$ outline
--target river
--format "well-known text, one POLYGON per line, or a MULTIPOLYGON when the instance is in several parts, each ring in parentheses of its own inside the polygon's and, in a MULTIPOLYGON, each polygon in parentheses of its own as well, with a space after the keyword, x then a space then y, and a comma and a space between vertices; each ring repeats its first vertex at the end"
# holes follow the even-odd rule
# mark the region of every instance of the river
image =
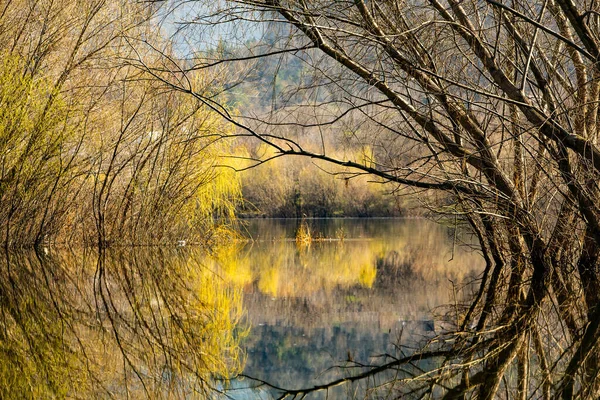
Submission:
MULTIPOLYGON (((0 263, 0 398, 215 398, 214 388, 235 399, 269 398, 280 393, 261 384, 260 380, 285 389, 296 389, 327 382, 360 370, 359 366, 374 364, 408 354, 461 319, 460 300, 470 297, 482 267, 482 258, 467 245, 472 239, 440 225, 420 219, 343 219, 306 221, 312 241, 296 242, 296 220, 242 220, 244 238, 209 249, 194 246, 147 248, 116 248, 100 252, 82 249, 54 248, 4 253, 0 263), (233 374, 245 375, 224 385, 220 378, 233 374)), ((335 398, 347 398, 355 387, 347 385, 328 392, 335 398)))
MULTIPOLYGON (((352 367, 382 363, 387 359, 407 354, 452 325, 460 316, 451 305, 471 296, 483 264, 482 258, 467 246, 473 240, 430 221, 419 219, 321 219, 307 220, 313 240, 309 245, 297 243, 294 239, 298 224, 296 220, 249 220, 246 232, 255 240, 245 247, 241 256, 252 277, 244 288, 244 305, 247 311, 246 320, 252 328, 243 343, 247 356, 244 374, 286 389, 298 389, 325 383, 352 373, 352 367)), ((269 398, 276 392, 263 387, 259 389, 228 392, 235 398, 269 398)), ((247 379, 234 384, 234 388, 251 387, 257 383, 247 379)), ((345 389, 337 389, 335 397, 348 398, 345 389)))

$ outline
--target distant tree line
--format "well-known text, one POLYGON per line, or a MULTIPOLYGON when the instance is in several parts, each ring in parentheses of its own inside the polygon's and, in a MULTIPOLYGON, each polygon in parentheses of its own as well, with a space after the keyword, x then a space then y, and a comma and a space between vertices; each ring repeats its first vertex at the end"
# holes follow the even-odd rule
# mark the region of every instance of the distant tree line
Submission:
POLYGON ((277 217, 292 218, 315 217, 398 217, 423 212, 416 209, 418 204, 415 199, 393 195, 386 186, 374 181, 368 176, 358 176, 351 179, 347 176, 348 170, 333 168, 329 165, 300 158, 287 158, 277 160, 252 168, 240 173, 241 188, 243 200, 237 214, 243 217, 277 217))

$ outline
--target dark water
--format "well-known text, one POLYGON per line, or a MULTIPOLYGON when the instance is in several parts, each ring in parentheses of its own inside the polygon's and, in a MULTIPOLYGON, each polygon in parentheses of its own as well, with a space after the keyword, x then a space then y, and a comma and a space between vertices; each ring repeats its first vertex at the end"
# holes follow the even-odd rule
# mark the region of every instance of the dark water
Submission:
MULTIPOLYGON (((482 263, 479 257, 458 242, 470 240, 440 226, 423 220, 308 220, 312 242, 296 243, 297 221, 279 220, 248 220, 245 231, 253 240, 227 243, 210 250, 194 247, 114 249, 103 251, 43 248, 35 252, 4 252, 0 260, 0 398, 79 398, 84 399, 231 398, 240 399, 269 398, 279 393, 249 378, 234 380, 220 396, 214 390, 224 388, 220 378, 241 373, 282 388, 295 389, 326 382, 360 370, 357 365, 378 364, 390 358, 408 354, 460 317, 454 307, 443 307, 469 295, 482 263)), ((350 385, 328 392, 329 398, 346 398, 365 393, 350 385)))
MULTIPOLYGON (((424 220, 356 219, 335 219, 331 220, 308 220, 313 240, 309 246, 296 244, 294 237, 299 222, 288 220, 256 220, 248 222, 247 231, 256 241, 244 248, 244 257, 252 276, 244 288, 244 304, 251 329, 249 336, 242 342, 247 354, 244 374, 286 389, 298 389, 328 382, 359 370, 351 366, 383 363, 389 355, 396 357, 406 355, 453 323, 452 308, 443 307, 469 295, 473 288, 469 283, 477 277, 483 262, 477 254, 460 245, 459 240, 469 241, 468 237, 456 238, 454 231, 424 220)), ((228 392, 235 398, 269 398, 278 392, 266 388, 239 390, 257 383, 247 379, 233 384, 238 390, 228 392)), ((358 394, 347 392, 348 388, 337 388, 328 395, 345 399, 358 394)))

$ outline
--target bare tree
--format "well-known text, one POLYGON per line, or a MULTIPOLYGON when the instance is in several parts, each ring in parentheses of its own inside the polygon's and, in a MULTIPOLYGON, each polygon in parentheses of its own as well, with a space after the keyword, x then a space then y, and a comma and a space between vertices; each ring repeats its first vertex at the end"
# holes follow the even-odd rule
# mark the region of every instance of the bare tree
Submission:
POLYGON ((216 174, 217 151, 211 145, 217 133, 225 129, 222 121, 198 102, 188 102, 182 94, 165 91, 163 86, 127 63, 136 53, 128 42, 134 38, 161 48, 167 55, 173 44, 161 35, 154 20, 161 8, 153 4, 102 0, 79 3, 60 0, 0 1, 0 241, 6 248, 54 243, 80 243, 106 246, 111 243, 173 243, 181 239, 208 242, 214 233, 214 216, 233 212, 239 191, 236 179, 216 174))
MULTIPOLYGON (((254 1, 182 2, 186 11, 196 6, 197 14, 184 25, 188 44, 216 37, 229 44, 231 51, 198 51, 185 61, 170 59, 152 73, 159 79, 207 104, 239 128, 241 134, 252 136, 276 149, 276 156, 302 156, 323 160, 380 178, 394 187, 446 193, 443 205, 437 205, 438 211, 460 216, 478 237, 486 268, 481 277, 479 293, 465 307, 451 339, 420 353, 372 369, 347 381, 369 379, 382 371, 399 370, 415 375, 414 363, 425 358, 437 359, 438 369, 417 373, 403 389, 420 395, 488 399, 496 397, 595 398, 599 393, 598 326, 600 322, 600 238, 598 117, 600 94, 600 5, 597 1, 569 0, 417 0, 355 1, 258 0, 254 1), (244 113, 224 105, 230 93, 252 85, 252 63, 274 60, 277 66, 294 59, 303 62, 303 74, 283 87, 277 84, 279 67, 272 70, 270 90, 245 91, 260 101, 269 96, 270 108, 263 113, 244 113), (349 140, 367 143, 374 149, 370 162, 342 157, 324 142, 310 143, 288 132, 319 129, 322 134, 335 135, 351 126, 358 127, 357 120, 367 121, 376 128, 367 131, 353 130, 349 140), (241 76, 239 82, 223 82, 224 94, 201 95, 186 76, 197 71, 225 67, 241 76), (246 30, 245 42, 234 45, 241 28, 246 30)), ((294 395, 325 387, 283 393, 294 395)))

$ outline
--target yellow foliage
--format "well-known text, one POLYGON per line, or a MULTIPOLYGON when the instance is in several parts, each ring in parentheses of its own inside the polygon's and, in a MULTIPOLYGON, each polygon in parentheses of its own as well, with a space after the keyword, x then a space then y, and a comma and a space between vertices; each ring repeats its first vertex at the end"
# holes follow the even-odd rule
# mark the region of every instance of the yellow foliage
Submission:
POLYGON ((260 273, 258 280, 258 288, 261 292, 272 296, 277 297, 279 291, 280 281, 280 267, 275 266, 273 267, 268 267, 260 273))
POLYGON ((229 243, 217 247, 213 249, 215 267, 223 276, 224 280, 231 283, 237 287, 243 287, 253 282, 253 274, 250 265, 250 261, 247 255, 243 250, 244 244, 238 242, 234 243, 229 242, 229 243))
POLYGON ((239 345, 240 340, 248 331, 238 324, 243 313, 241 291, 204 266, 208 255, 197 252, 181 254, 156 250, 149 252, 94 254, 88 253, 58 253, 54 256, 38 258, 32 254, 12 257, 10 266, 0 264, 0 288, 4 294, 1 310, 4 317, 0 345, 0 398, 96 398, 117 397, 146 398, 188 398, 194 394, 209 398, 215 385, 215 378, 227 378, 241 371, 244 361, 239 345), (60 279, 48 285, 45 273, 50 266, 60 279), (9 279, 5 271, 20 271, 9 279), (13 284, 21 288, 15 292, 13 284))
POLYGON ((367 167, 374 167, 375 165, 375 161, 373 149, 371 146, 367 145, 363 145, 357 155, 357 162, 367 167))
MULTIPOLYGON (((0 17, 0 224, 8 227, 6 241, 24 246, 42 239, 61 242, 76 240, 104 245, 115 242, 154 244, 181 241, 204 241, 227 233, 223 227, 215 228, 219 219, 232 218, 241 196, 240 182, 231 169, 215 169, 232 144, 220 138, 233 130, 206 107, 142 73, 128 61, 140 56, 149 66, 161 61, 146 46, 122 37, 141 38, 169 53, 171 44, 160 36, 160 30, 152 18, 156 6, 150 3, 126 3, 116 0, 101 2, 35 2, 25 7, 20 0, 6 4, 0 17), (23 9, 29 10, 25 19, 23 9)), ((201 93, 215 93, 215 77, 197 73, 193 78, 201 93)))
POLYGON ((310 228, 306 220, 302 220, 299 225, 296 232, 295 241, 298 248, 302 249, 311 245, 312 239, 310 228))
POLYGON ((363 264, 360 269, 359 276, 359 280, 360 284, 364 287, 371 288, 376 279, 377 271, 376 267, 373 263, 363 264))

